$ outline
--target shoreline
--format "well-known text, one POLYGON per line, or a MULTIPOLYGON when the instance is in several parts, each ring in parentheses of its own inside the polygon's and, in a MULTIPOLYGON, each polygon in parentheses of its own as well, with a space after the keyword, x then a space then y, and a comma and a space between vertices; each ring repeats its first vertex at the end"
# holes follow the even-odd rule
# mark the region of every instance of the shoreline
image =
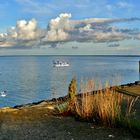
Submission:
MULTIPOLYGON (((120 93, 130 96, 135 97, 140 96, 140 91, 139 93, 140 89, 140 81, 136 81, 133 83, 121 84, 123 85, 108 87, 111 89, 115 87, 116 88, 115 90, 120 93)), ((63 102, 67 100, 67 94, 66 96, 58 97, 59 98, 46 99, 35 102, 25 104, 21 104, 13 106, 5 106, 0 108, 0 110, 3 109, 8 108, 19 109, 25 107, 33 106, 38 105, 42 103, 50 104, 49 103, 55 104, 57 101, 57 103, 59 102, 63 102)), ((78 93, 77 96, 81 96, 81 93, 78 93)), ((93 91, 93 94, 97 92, 98 91, 93 91)), ((105 89, 100 89, 103 90, 105 89)))
MULTIPOLYGON (((127 128, 121 128, 121 126, 118 128, 101 126, 99 125, 95 125, 94 123, 82 120, 78 120, 73 116, 65 114, 59 114, 59 113, 56 108, 56 105, 60 105, 67 101, 67 96, 63 96, 65 97, 54 98, 50 100, 43 100, 36 102, 13 106, 15 107, 6 107, 0 108, 0 133, 1 131, 0 139, 16 140, 23 139, 37 140, 52 139, 64 139, 68 140, 83 139, 96 139, 94 140, 103 139, 109 139, 113 138, 115 140, 127 139, 132 140, 138 140, 139 136, 136 135, 131 133, 130 132, 127 128)), ((132 93, 133 90, 134 92, 133 96, 137 94, 137 91, 140 91, 140 81, 136 81, 138 82, 117 86, 120 89, 127 90, 132 93)), ((140 107, 138 103, 139 114, 140 112, 140 107)), ((81 94, 76 95, 81 97, 81 94)), ((92 92, 96 94, 97 91, 92 92)), ((109 88, 113 88, 115 87, 111 87, 109 88)), ((139 116, 140 118, 140 113, 139 116)))

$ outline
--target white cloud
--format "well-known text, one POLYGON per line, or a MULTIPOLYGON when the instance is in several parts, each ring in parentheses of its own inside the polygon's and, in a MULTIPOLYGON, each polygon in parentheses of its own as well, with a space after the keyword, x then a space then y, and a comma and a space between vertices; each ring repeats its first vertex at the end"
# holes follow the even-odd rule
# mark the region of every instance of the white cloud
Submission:
POLYGON ((42 36, 43 32, 40 32, 42 31, 38 29, 37 25, 37 21, 34 19, 32 19, 28 21, 26 20, 18 20, 15 27, 14 26, 9 29, 8 29, 7 33, 1 33, 0 35, 0 39, 1 43, 0 46, 4 47, 5 46, 14 46, 12 45, 16 46, 20 44, 20 45, 25 46, 29 46, 37 43, 38 39, 40 39, 42 36))
POLYGON ((140 21, 140 19, 138 18, 124 18, 120 19, 104 18, 94 18, 79 20, 71 20, 71 14, 69 13, 62 13, 57 17, 53 19, 51 19, 48 25, 47 29, 40 29, 37 24, 37 22, 35 19, 27 20, 18 20, 16 24, 16 26, 11 27, 8 31, 7 33, 1 33, 0 36, 0 47, 15 47, 19 46, 24 47, 31 47, 49 44, 53 46, 57 46, 53 44, 65 42, 75 41, 80 42, 97 42, 95 43, 108 42, 121 41, 127 39, 140 39, 139 34, 140 34, 139 30, 127 29, 116 27, 113 26, 112 23, 123 22, 128 22, 140 21))
POLYGON ((32 40, 36 38, 38 34, 37 34, 36 30, 37 32, 37 21, 34 19, 33 19, 29 21, 23 20, 17 21, 17 24, 15 30, 13 30, 13 32, 15 36, 16 37, 18 38, 16 39, 25 40, 32 40))
POLYGON ((110 31, 106 32, 100 31, 98 31, 94 33, 95 39, 95 41, 100 42, 108 42, 119 41, 129 38, 130 36, 124 33, 115 31, 110 31))
POLYGON ((37 21, 34 19, 32 19, 28 21, 26 20, 18 20, 15 27, 14 26, 9 29, 7 33, 7 37, 12 38, 16 40, 32 40, 37 38, 38 37, 37 26, 37 21))
POLYGON ((67 13, 64 13, 60 14, 57 18, 53 19, 49 22, 47 33, 45 38, 46 38, 47 41, 63 41, 68 39, 69 35, 67 32, 68 31, 72 29, 72 25, 70 21, 71 16, 72 15, 67 13))
POLYGON ((86 26, 79 28, 80 32, 88 31, 92 31, 91 24, 87 24, 86 26))

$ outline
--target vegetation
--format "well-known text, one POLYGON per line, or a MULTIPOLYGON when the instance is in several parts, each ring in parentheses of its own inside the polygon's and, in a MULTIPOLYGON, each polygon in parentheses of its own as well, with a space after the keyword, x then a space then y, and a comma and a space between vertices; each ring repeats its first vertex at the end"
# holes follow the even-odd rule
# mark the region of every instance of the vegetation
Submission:
POLYGON ((60 112, 62 113, 62 110, 69 111, 76 117, 83 120, 90 121, 94 122, 94 123, 106 126, 113 127, 126 127, 133 131, 136 130, 135 132, 140 130, 140 123, 139 121, 135 119, 134 110, 134 105, 138 98, 130 97, 119 93, 115 91, 115 86, 114 88, 110 88, 109 84, 107 83, 105 88, 102 90, 97 91, 93 92, 95 86, 95 82, 92 80, 88 80, 84 83, 85 84, 81 83, 81 95, 77 95, 77 86, 76 79, 72 79, 72 80, 69 86, 68 95, 68 107, 66 107, 66 103, 64 107, 60 112))
POLYGON ((68 103, 69 101, 68 105, 70 106, 68 106, 70 111, 74 112, 72 111, 74 111, 75 102, 77 91, 77 90, 76 86, 77 88, 76 83, 76 79, 75 78, 73 79, 72 80, 69 86, 68 91, 68 100, 69 98, 68 103))

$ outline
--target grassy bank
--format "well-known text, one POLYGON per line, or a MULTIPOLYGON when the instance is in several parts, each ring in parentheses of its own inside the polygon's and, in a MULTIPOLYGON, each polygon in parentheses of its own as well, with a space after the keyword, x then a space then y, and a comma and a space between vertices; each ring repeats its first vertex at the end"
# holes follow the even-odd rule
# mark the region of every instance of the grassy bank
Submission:
MULTIPOLYGON (((70 84, 68 89, 68 93, 65 97, 61 97, 56 99, 49 100, 45 100, 34 103, 30 103, 25 105, 21 105, 13 107, 6 107, 0 109, 0 127, 2 133, 3 131, 5 138, 5 134, 9 133, 9 136, 13 136, 14 130, 22 134, 22 130, 18 130, 20 128, 24 129, 23 123, 25 126, 26 133, 30 127, 30 131, 34 130, 42 134, 46 135, 46 133, 50 132, 53 138, 53 131, 56 130, 56 134, 54 135, 58 135, 60 128, 65 135, 65 131, 66 127, 68 131, 74 130, 71 132, 80 139, 81 135, 85 138, 90 136, 90 138, 95 137, 95 130, 99 137, 109 138, 108 136, 111 134, 115 134, 115 138, 122 137, 118 139, 123 139, 123 136, 130 137, 133 139, 133 136, 139 136, 140 128, 140 124, 139 120, 140 116, 139 110, 134 110, 139 108, 139 97, 133 97, 123 94, 121 94, 116 91, 116 87, 110 87, 108 83, 105 84, 105 88, 102 89, 102 85, 98 84, 102 90, 95 91, 96 82, 92 80, 88 80, 80 83, 80 86, 77 86, 77 82, 74 78, 70 84), (46 131, 43 133, 40 127, 37 128, 33 126, 37 124, 38 121, 39 125, 46 128, 42 130, 46 131), (81 94, 77 94, 78 89, 76 87, 80 87, 81 94), (81 128, 81 124, 86 126, 89 128, 83 127, 82 131, 80 134, 81 128), (109 131, 104 135, 105 130, 109 131), (82 121, 87 122, 89 123, 82 123, 82 121), (87 126, 91 123, 91 127, 87 126), (67 118, 70 118, 66 122, 67 118), (71 124, 75 122, 75 125, 71 124), (121 132, 124 131, 124 134, 121 132), (139 115, 137 118, 137 114, 139 115), (57 122, 58 124, 56 128, 57 122), (69 116, 71 117, 64 117, 69 116), (48 126, 45 125, 48 124, 48 126)), ((124 90, 130 87, 131 88, 137 86, 134 84, 131 86, 124 86, 124 90)), ((34 136, 36 134, 30 133, 34 136)), ((137 85, 138 90, 140 87, 137 85)), ((133 90, 130 91, 133 92, 133 90)))
POLYGON ((94 123, 95 124, 101 125, 107 127, 123 127, 129 129, 133 134, 138 135, 139 135, 140 127, 140 121, 135 118, 136 111, 134 107, 136 102, 138 102, 138 97, 133 97, 129 96, 116 92, 116 87, 110 88, 109 84, 107 82, 105 87, 103 90, 99 90, 95 92, 93 92, 95 84, 96 83, 92 80, 88 80, 83 84, 82 82, 80 85, 81 89, 81 93, 78 97, 77 92, 77 84, 75 79, 73 79, 70 84, 69 86, 68 93, 68 98, 67 102, 58 105, 57 108, 60 114, 71 114, 76 118, 80 120, 89 121, 94 123))

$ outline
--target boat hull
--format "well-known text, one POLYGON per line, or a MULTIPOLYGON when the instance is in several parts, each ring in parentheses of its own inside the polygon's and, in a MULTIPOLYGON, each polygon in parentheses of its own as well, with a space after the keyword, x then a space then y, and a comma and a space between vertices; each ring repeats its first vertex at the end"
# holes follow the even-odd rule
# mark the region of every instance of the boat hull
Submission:
POLYGON ((71 65, 67 64, 63 65, 57 64, 55 64, 54 67, 69 67, 71 65))

